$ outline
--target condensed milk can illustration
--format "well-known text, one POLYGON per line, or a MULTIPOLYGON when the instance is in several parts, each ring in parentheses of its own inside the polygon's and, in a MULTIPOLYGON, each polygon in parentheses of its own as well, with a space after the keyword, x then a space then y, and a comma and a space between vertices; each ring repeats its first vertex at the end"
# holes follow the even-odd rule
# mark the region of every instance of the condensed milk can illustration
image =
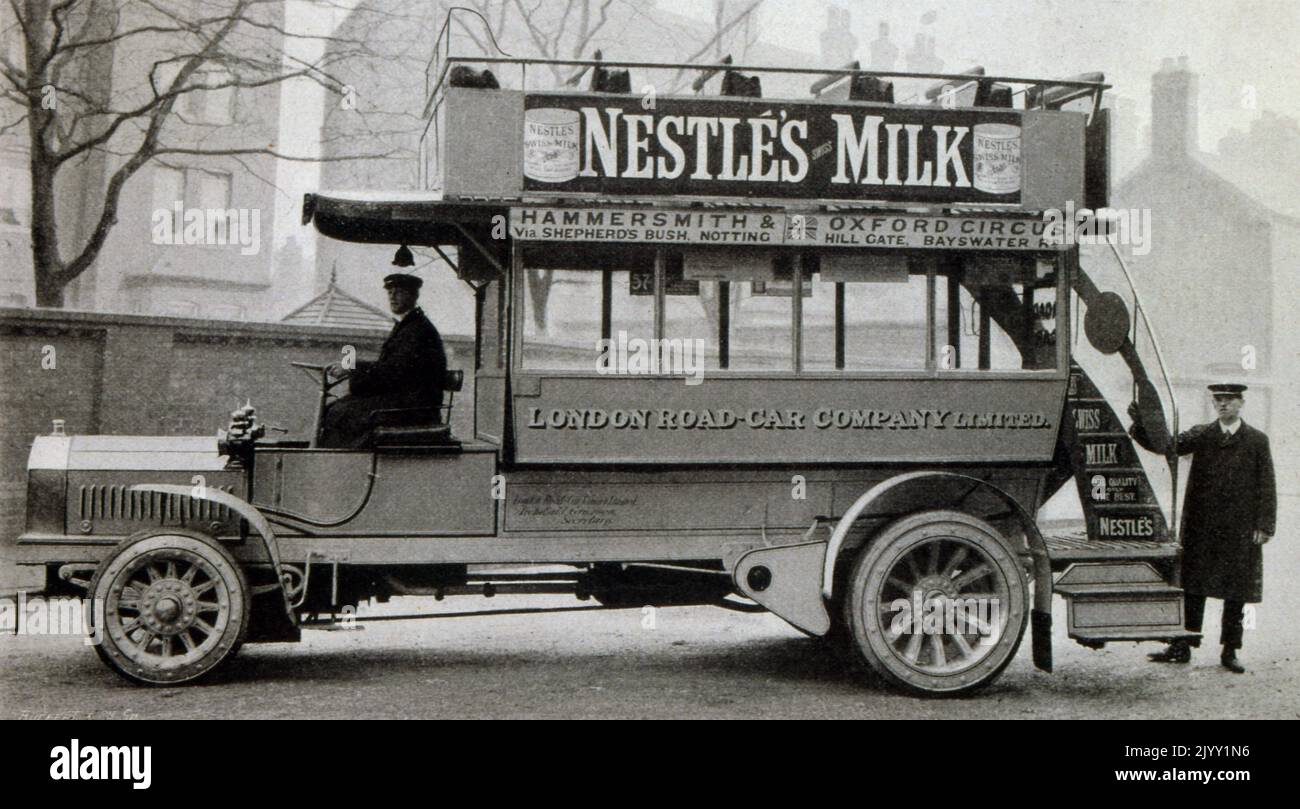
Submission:
POLYGON ((974 186, 977 190, 994 194, 1008 194, 1021 191, 1021 127, 1011 124, 987 123, 974 126, 973 154, 974 164, 974 186))
POLYGON ((577 178, 579 167, 579 140, 580 128, 578 111, 558 108, 538 108, 526 110, 524 125, 524 173, 527 178, 542 182, 561 183, 577 178))

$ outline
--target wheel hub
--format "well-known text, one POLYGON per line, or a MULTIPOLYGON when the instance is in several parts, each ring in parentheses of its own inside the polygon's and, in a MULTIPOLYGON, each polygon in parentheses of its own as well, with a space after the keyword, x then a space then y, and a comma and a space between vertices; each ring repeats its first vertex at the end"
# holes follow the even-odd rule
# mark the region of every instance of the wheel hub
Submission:
POLYGON ((192 625, 197 613, 197 598, 189 585, 177 579, 163 579, 152 584, 147 588, 141 600, 141 619, 147 628, 156 634, 165 635, 177 635, 192 625))
POLYGON ((951 578, 936 574, 926 576, 919 580, 913 587, 914 596, 918 594, 926 601, 938 598, 946 598, 950 599, 958 597, 959 593, 951 578))

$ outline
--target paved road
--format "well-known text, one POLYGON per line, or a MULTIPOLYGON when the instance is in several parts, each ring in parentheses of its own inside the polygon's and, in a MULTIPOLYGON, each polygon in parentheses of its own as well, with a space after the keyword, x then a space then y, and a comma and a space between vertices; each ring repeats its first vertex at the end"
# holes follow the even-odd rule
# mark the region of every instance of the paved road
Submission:
MULTIPOLYGON (((977 697, 960 700, 917 699, 893 693, 845 670, 838 659, 773 616, 740 614, 705 608, 668 608, 655 611, 653 629, 638 609, 549 616, 486 617, 367 624, 363 631, 306 632, 302 644, 248 646, 207 685, 161 689, 135 688, 114 676, 74 637, 0 635, 0 718, 60 716, 189 718, 212 717, 368 717, 401 718, 486 717, 783 717, 796 718, 1300 717, 1300 663, 1281 613, 1260 611, 1260 628, 1247 634, 1249 674, 1236 676, 1219 669, 1213 649, 1204 651, 1188 668, 1148 665, 1143 656, 1155 646, 1120 645, 1096 652, 1077 646, 1057 632, 1057 672, 1048 676, 1031 667, 1027 642, 999 682, 977 697)), ((466 609, 477 603, 494 608, 574 603, 554 597, 499 597, 489 602, 398 599, 381 608, 387 613, 466 609)))

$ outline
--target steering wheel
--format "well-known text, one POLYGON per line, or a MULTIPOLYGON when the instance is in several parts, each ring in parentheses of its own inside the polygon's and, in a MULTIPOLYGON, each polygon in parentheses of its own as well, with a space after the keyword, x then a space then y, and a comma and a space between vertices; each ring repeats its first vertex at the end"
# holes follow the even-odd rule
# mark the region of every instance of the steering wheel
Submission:
POLYGON ((329 403, 329 398, 333 389, 351 376, 350 372, 344 372, 336 378, 331 380, 329 373, 333 366, 291 360, 290 365, 303 370, 315 381, 319 382, 320 391, 317 410, 314 421, 311 446, 317 446, 321 437, 324 415, 329 403))

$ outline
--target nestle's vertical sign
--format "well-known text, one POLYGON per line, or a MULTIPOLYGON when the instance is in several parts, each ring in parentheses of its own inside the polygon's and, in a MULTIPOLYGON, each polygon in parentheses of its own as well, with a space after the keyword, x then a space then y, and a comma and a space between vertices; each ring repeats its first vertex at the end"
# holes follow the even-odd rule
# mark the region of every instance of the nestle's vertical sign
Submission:
POLYGON ((659 98, 654 109, 643 109, 637 96, 529 93, 526 97, 520 157, 526 190, 624 196, 653 195, 826 199, 892 202, 1020 204, 1023 179, 1021 160, 1021 116, 1017 111, 854 104, 818 104, 723 98, 659 98))

